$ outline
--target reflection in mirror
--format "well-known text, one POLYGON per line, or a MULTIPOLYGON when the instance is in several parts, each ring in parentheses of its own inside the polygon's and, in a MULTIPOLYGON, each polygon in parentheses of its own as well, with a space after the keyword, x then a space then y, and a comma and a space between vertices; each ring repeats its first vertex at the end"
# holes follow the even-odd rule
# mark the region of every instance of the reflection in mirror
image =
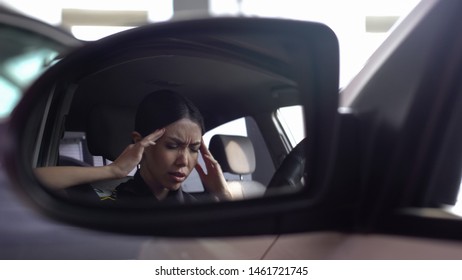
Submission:
MULTIPOLYGON (((273 77, 232 65, 196 58, 194 64, 189 57, 157 58, 151 59, 152 67, 159 70, 150 71, 147 65, 135 70, 136 66, 129 63, 106 69, 112 73, 102 72, 87 78, 75 91, 73 99, 65 116, 65 130, 59 146, 57 168, 37 168, 36 173, 44 184, 55 190, 65 190, 67 195, 103 201, 107 203, 127 204, 141 199, 146 202, 171 200, 185 203, 199 201, 217 201, 257 197, 265 194, 266 187, 274 171, 274 165, 257 122, 251 114, 256 113, 259 119, 272 118, 276 108, 259 112, 252 104, 238 104, 233 108, 217 110, 220 106, 214 95, 221 95, 223 99, 234 86, 236 91, 234 102, 246 103, 248 97, 242 93, 270 91, 268 95, 277 93, 272 87, 282 83, 273 77), (189 92, 186 86, 179 89, 163 86, 153 87, 152 92, 146 95, 147 90, 142 91, 143 98, 139 102, 132 99, 139 99, 131 88, 120 90, 125 83, 134 85, 133 81, 124 81, 124 73, 157 72, 156 78, 172 81, 179 80, 186 84, 201 83, 195 91, 204 90, 200 97, 204 101, 194 103, 185 97, 189 92), (204 143, 201 147, 204 126, 201 114, 197 107, 201 107, 211 122, 218 124, 222 119, 226 122, 204 135, 204 143), (203 69, 199 76, 195 78, 193 73, 181 73, 187 65, 196 69, 203 69), (160 77, 166 68, 173 73, 171 77, 160 77), (221 80, 211 78, 216 71, 221 71, 221 80), (170 65, 178 65, 177 72, 170 65), (120 83, 115 86, 112 78, 120 83)), ((264 129, 279 129, 288 137, 290 131, 282 130, 287 126, 279 126, 284 120, 278 117, 277 122, 264 122, 273 126, 264 129)), ((293 88, 293 82, 283 79, 284 87, 293 88)), ((303 124, 301 115, 290 120, 303 124)), ((297 97, 289 97, 295 101, 297 97)))
POLYGON ((108 205, 139 207, 155 205, 161 202, 187 203, 224 201, 256 198, 275 193, 298 190, 304 186, 305 162, 305 142, 304 119, 310 112, 303 104, 296 72, 300 69, 296 62, 297 58, 307 56, 302 40, 283 34, 236 34, 211 34, 181 35, 134 41, 130 44, 117 44, 117 39, 98 42, 93 46, 96 54, 72 64, 63 59, 59 77, 52 86, 53 92, 45 96, 42 121, 39 125, 32 162, 33 170, 40 182, 50 190, 71 199, 108 205), (299 138, 292 142, 294 134, 299 138))

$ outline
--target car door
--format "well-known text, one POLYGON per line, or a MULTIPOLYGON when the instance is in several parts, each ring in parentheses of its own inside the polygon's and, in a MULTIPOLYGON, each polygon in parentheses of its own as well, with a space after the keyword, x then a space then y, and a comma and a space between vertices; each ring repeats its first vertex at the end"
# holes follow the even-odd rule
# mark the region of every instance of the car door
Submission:
POLYGON ((460 9, 460 3, 444 1, 421 2, 410 16, 406 18, 377 51, 358 75, 341 93, 341 106, 355 115, 358 137, 355 146, 360 159, 359 179, 357 183, 364 191, 359 202, 361 206, 357 215, 357 227, 353 233, 325 232, 281 236, 268 254, 267 258, 305 259, 310 258, 347 259, 462 259, 461 226, 460 214, 452 209, 459 204, 458 197, 461 176, 460 95, 461 52, 459 32, 454 27, 461 23, 456 11, 460 9))

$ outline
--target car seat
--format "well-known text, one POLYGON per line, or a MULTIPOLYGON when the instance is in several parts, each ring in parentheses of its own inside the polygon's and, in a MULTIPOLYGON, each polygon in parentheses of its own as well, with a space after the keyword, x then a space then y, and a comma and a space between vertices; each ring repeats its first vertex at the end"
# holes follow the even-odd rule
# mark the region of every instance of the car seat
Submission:
MULTIPOLYGON (((132 143, 131 136, 133 129, 134 117, 130 110, 101 105, 89 110, 88 117, 85 128, 85 132, 89 153, 94 156, 100 156, 103 160, 103 162, 114 161, 127 146, 132 143)), ((89 184, 100 198, 103 200, 110 198, 113 191, 120 184, 129 180, 132 176, 125 177, 127 178, 107 180, 95 182, 89 184)))
POLYGON ((260 182, 250 179, 246 179, 243 177, 250 177, 245 175, 250 175, 255 171, 256 165, 255 154, 253 145, 249 137, 229 135, 221 135, 217 134, 212 137, 209 145, 209 149, 213 156, 219 163, 223 172, 238 175, 239 179, 233 180, 227 180, 229 189, 234 198, 241 199, 261 196, 265 193, 266 187, 260 182))

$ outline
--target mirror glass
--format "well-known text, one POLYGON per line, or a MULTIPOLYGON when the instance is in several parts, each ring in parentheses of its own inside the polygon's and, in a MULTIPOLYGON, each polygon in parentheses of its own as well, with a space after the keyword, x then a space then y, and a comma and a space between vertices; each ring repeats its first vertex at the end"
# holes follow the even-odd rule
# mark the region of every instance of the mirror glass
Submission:
POLYGON ((309 187, 310 178, 306 178, 306 152, 317 112, 324 104, 317 104, 316 91, 323 89, 318 84, 323 75, 331 75, 322 82, 331 83, 332 93, 324 92, 324 96, 336 94, 338 66, 334 54, 332 71, 324 72, 317 66, 330 67, 332 63, 319 63, 330 51, 319 32, 328 28, 315 24, 273 20, 265 22, 235 19, 212 28, 210 22, 175 23, 143 27, 118 34, 87 45, 61 60, 36 82, 25 96, 30 99, 19 107, 30 112, 27 116, 21 115, 23 128, 19 134, 22 158, 42 187, 51 195, 82 203, 123 207, 148 207, 171 203, 206 203, 258 198, 276 194, 299 192, 309 187), (292 153, 303 160, 290 160, 292 153))

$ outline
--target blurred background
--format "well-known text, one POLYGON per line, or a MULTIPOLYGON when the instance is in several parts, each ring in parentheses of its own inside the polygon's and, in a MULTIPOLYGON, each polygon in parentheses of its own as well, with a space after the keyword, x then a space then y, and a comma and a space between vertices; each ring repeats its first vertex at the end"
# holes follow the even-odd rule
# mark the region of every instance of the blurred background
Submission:
MULTIPOLYGON (((105 36, 141 25, 169 20, 178 17, 205 16, 238 16, 271 17, 323 22, 332 28, 339 40, 340 46, 340 86, 344 87, 362 67, 374 50, 379 46, 396 23, 416 6, 419 0, 270 0, 140 0, 120 1, 98 0, 43 0, 39 1, 27 0, 0 0, 0 5, 14 11, 39 20, 68 31, 79 40, 88 41, 97 40, 105 36)), ((8 94, 6 90, 0 93, 0 116, 8 113, 20 97, 20 93, 8 94)), ((34 80, 31 78, 24 82, 23 89, 34 80)))

